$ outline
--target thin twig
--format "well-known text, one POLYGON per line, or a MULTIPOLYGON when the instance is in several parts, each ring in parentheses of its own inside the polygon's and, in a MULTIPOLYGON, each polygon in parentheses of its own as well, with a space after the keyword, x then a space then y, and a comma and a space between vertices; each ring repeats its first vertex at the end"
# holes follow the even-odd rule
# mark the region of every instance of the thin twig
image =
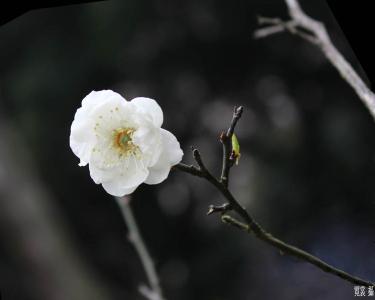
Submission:
MULTIPOLYGON (((253 234, 259 239, 277 248, 283 253, 291 255, 316 266, 324 271, 335 275, 354 284, 369 286, 373 286, 374 283, 352 275, 330 265, 318 258, 307 252, 280 240, 276 238, 262 228, 246 210, 245 208, 241 206, 228 189, 227 183, 228 181, 219 180, 214 177, 204 165, 200 152, 196 149, 193 149, 193 155, 199 167, 191 166, 180 163, 174 166, 175 169, 188 173, 192 175, 204 178, 216 187, 226 199, 228 203, 221 206, 209 206, 209 214, 220 212, 222 215, 222 221, 253 234), (235 211, 244 221, 244 222, 238 220, 233 217, 225 213, 231 210, 235 211)), ((242 109, 236 116, 236 109, 230 126, 225 136, 230 136, 234 133, 235 126, 241 116, 242 109)), ((223 164, 223 169, 224 171, 228 163, 227 156, 224 155, 223 164)), ((228 145, 223 148, 223 152, 228 154, 228 145)))
POLYGON ((166 300, 163 296, 161 287, 159 282, 159 278, 155 269, 154 263, 150 255, 144 242, 142 237, 130 206, 130 198, 125 196, 123 197, 115 197, 117 202, 121 209, 122 214, 129 231, 129 239, 134 246, 139 256, 147 277, 149 282, 150 288, 144 285, 139 286, 139 291, 143 296, 149 300, 166 300))
POLYGON ((247 232, 251 232, 250 231, 249 225, 245 224, 246 223, 241 222, 233 217, 229 215, 225 214, 224 213, 221 217, 222 222, 223 222, 238 228, 247 232))
POLYGON ((241 117, 243 111, 243 107, 241 106, 239 107, 235 107, 234 109, 231 123, 226 133, 223 132, 220 136, 220 140, 223 146, 222 170, 221 177, 221 181, 224 186, 227 187, 229 183, 229 175, 230 169, 233 165, 235 160, 232 156, 232 152, 231 141, 234 130, 236 125, 238 121, 241 117))
POLYGON ((304 39, 313 44, 317 44, 319 41, 311 34, 303 31, 299 28, 298 23, 294 20, 284 21, 279 18, 270 18, 259 16, 258 19, 258 23, 261 25, 268 25, 258 29, 253 33, 253 37, 257 39, 266 37, 280 32, 287 31, 292 34, 299 36, 304 39))
POLYGON ((286 31, 300 36, 312 43, 318 46, 328 60, 337 70, 342 77, 354 90, 365 106, 366 106, 373 118, 375 118, 375 95, 357 73, 354 69, 332 43, 324 24, 309 17, 301 8, 297 0, 285 0, 291 20, 287 21, 282 21, 277 18, 261 18, 261 24, 268 24, 270 26, 259 29, 254 32, 254 37, 258 38, 265 37, 278 32, 286 31), (298 29, 301 28, 309 32, 309 35, 298 29), (286 26, 291 23, 294 26, 286 26), (295 30, 291 30, 291 28, 295 28, 295 30))
POLYGON ((229 203, 225 203, 221 205, 209 205, 209 208, 207 214, 208 215, 219 212, 223 214, 228 211, 231 210, 231 205, 229 203))

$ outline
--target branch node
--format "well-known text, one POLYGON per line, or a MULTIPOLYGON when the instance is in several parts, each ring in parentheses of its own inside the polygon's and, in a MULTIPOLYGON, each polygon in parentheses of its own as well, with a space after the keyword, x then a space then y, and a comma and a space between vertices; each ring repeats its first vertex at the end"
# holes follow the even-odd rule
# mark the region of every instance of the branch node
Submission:
POLYGON ((230 167, 232 167, 236 161, 239 156, 239 154, 236 154, 234 150, 232 150, 230 155, 229 158, 230 167))
POLYGON ((221 143, 224 143, 225 137, 226 139, 226 134, 223 130, 220 134, 219 139, 221 143))

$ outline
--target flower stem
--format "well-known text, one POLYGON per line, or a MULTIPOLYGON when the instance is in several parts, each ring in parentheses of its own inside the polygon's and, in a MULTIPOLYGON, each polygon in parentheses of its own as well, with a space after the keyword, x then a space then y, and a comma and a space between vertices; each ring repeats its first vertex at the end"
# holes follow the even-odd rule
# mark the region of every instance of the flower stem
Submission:
POLYGON ((162 291, 157 273, 155 269, 154 263, 150 255, 144 242, 135 219, 134 215, 130 206, 130 197, 126 196, 122 197, 115 197, 117 202, 121 209, 122 215, 127 226, 129 233, 129 239, 133 245, 140 259, 146 274, 150 287, 150 289, 142 284, 139 288, 140 293, 146 298, 150 300, 166 300, 163 296, 162 291))

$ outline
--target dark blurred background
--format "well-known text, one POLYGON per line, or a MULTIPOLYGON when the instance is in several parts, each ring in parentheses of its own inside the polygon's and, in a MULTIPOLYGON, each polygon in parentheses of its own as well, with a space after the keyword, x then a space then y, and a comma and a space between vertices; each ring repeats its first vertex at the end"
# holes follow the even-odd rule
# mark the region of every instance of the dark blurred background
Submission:
MULTIPOLYGON (((218 175, 221 161, 221 146, 218 140, 219 132, 229 126, 233 105, 243 105, 245 110, 237 130, 242 152, 239 166, 233 168, 230 186, 235 196, 265 228, 275 235, 316 255, 337 267, 367 279, 375 279, 375 243, 374 228, 375 189, 375 123, 356 95, 315 47, 286 33, 255 41, 251 35, 257 27, 256 15, 287 17, 284 1, 159 1, 132 0, 103 2, 32 11, 1 27, 0 114, 0 286, 4 299, 36 300, 85 299, 142 299, 137 290, 139 283, 147 282, 138 257, 127 238, 127 231, 115 201, 91 180, 87 167, 80 168, 69 146, 70 125, 83 97, 92 90, 113 89, 129 100, 139 95, 156 99, 164 110, 164 127, 176 135, 185 151, 184 162, 191 162, 190 145, 199 147, 208 166, 218 175)), ((276 250, 256 239, 221 223, 217 216, 206 216, 208 204, 221 204, 224 200, 206 181, 175 171, 160 186, 141 185, 133 195, 132 206, 149 249, 156 262, 167 299, 191 300, 278 299, 353 299, 353 286, 310 265, 280 254, 276 250)), ((362 76, 361 68, 324 1, 300 1, 306 12, 325 22, 334 42, 362 76)))

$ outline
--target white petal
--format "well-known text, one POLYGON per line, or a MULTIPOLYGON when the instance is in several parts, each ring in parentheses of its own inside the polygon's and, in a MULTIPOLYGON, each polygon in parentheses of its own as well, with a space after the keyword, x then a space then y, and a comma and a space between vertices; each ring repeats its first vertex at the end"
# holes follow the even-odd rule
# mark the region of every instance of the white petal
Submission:
POLYGON ((133 156, 120 159, 117 153, 112 153, 111 154, 109 150, 108 153, 99 154, 94 153, 89 165, 90 170, 90 174, 93 179, 96 183, 101 183, 114 180, 121 182, 121 185, 125 187, 131 187, 135 185, 138 185, 144 181, 147 177, 149 173, 148 169, 144 165, 142 161, 137 159, 133 156))
POLYGON ((147 169, 143 169, 139 167, 135 169, 132 168, 126 169, 122 171, 114 176, 113 180, 107 181, 102 183, 104 189, 110 194, 116 196, 122 196, 128 194, 132 192, 147 178, 149 173, 147 169))
POLYGON ((179 143, 174 135, 168 131, 160 128, 162 139, 162 152, 156 164, 149 168, 149 175, 145 181, 145 183, 150 184, 157 184, 163 181, 168 177, 171 167, 181 161, 183 154, 179 143))
POLYGON ((82 106, 85 110, 86 113, 88 113, 98 105, 102 104, 112 99, 113 98, 118 98, 126 101, 121 95, 111 90, 103 90, 99 91, 93 91, 85 97, 82 101, 82 106))
POLYGON ((102 106, 109 102, 126 102, 126 100, 118 94, 110 90, 104 90, 102 91, 93 91, 82 100, 82 106, 77 111, 71 126, 70 141, 70 146, 74 154, 80 158, 79 166, 85 166, 90 160, 91 154, 95 144, 95 133, 93 128, 97 120, 91 115, 95 110, 95 108, 102 106))
POLYGON ((163 122, 163 114, 162 110, 156 101, 152 99, 143 97, 139 97, 131 100, 131 104, 132 102, 142 113, 147 114, 150 116, 153 122, 154 126, 158 127, 162 127, 161 126, 163 122))
POLYGON ((155 164, 159 158, 162 150, 162 140, 160 128, 142 126, 137 129, 134 133, 133 138, 133 142, 138 146, 142 153, 143 161, 147 167, 155 164))
POLYGON ((70 141, 69 139, 70 146, 73 152, 80 160, 79 166, 85 166, 89 161, 93 146, 95 142, 95 138, 94 134, 91 128, 92 124, 89 120, 80 119, 80 114, 82 111, 81 107, 77 112, 73 122, 71 126, 70 141))
POLYGON ((109 100, 97 105, 89 114, 90 118, 94 120, 93 122, 101 133, 107 132, 108 137, 109 137, 108 133, 113 132, 111 131, 120 127, 124 127, 131 126, 133 116, 135 111, 132 105, 123 98, 118 97, 114 97, 109 100))
POLYGON ((132 193, 138 186, 137 184, 136 186, 129 188, 124 188, 119 182, 115 181, 110 181, 112 182, 107 182, 102 184, 102 185, 106 192, 112 195, 117 197, 121 197, 132 193))
POLYGON ((96 184, 99 184, 103 182, 108 182, 112 180, 113 180, 116 175, 116 172, 111 171, 113 170, 103 169, 101 168, 94 164, 95 163, 90 163, 89 166, 90 175, 96 184))

